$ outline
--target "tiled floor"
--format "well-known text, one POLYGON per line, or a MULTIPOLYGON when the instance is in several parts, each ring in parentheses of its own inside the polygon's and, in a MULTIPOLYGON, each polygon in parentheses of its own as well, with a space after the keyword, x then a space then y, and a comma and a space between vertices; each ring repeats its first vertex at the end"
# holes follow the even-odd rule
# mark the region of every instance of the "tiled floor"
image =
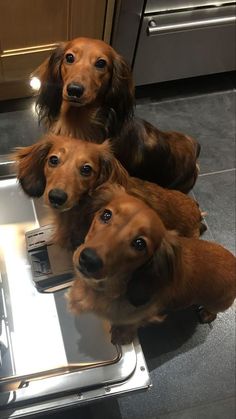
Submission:
MULTIPOLYGON (((191 309, 171 317, 161 326, 151 326, 139 331, 139 336, 150 372, 153 388, 147 392, 124 396, 118 400, 112 399, 55 415, 57 419, 71 418, 146 419, 235 419, 235 311, 233 307, 219 316, 212 325, 200 325, 191 309)), ((137 113, 164 130, 180 130, 197 138, 202 147, 200 159, 201 173, 193 192, 202 209, 208 213, 206 220, 208 227, 203 239, 215 240, 235 253, 235 92, 232 73, 223 75, 181 82, 164 84, 137 90, 137 113)), ((40 136, 40 132, 30 99, 14 105, 10 103, 0 103, 0 154, 6 154, 12 146, 29 144, 40 136)))

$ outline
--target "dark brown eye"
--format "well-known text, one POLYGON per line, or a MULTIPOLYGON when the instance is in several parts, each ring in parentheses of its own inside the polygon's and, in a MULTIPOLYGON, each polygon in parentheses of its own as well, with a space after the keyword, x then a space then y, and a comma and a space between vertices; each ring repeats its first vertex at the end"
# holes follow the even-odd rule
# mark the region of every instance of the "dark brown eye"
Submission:
POLYGON ((106 223, 111 219, 112 215, 112 211, 108 209, 105 209, 101 215, 100 218, 104 223, 106 223))
POLYGON ((49 165, 54 167, 58 165, 60 161, 58 157, 55 155, 53 155, 49 157, 48 161, 49 165))
POLYGON ((90 176, 92 172, 92 167, 90 165, 87 164, 83 165, 81 168, 80 166, 80 171, 81 175, 86 176, 90 176))
POLYGON ((146 246, 146 241, 142 238, 137 238, 133 240, 131 244, 135 249, 135 250, 140 251, 141 251, 145 250, 147 245, 146 246))
POLYGON ((106 64, 107 64, 105 60, 103 59, 98 59, 95 64, 95 68, 96 67, 100 69, 101 69, 105 68, 106 64))
POLYGON ((75 60, 75 58, 73 54, 69 53, 65 55, 66 62, 70 64, 72 64, 75 60))

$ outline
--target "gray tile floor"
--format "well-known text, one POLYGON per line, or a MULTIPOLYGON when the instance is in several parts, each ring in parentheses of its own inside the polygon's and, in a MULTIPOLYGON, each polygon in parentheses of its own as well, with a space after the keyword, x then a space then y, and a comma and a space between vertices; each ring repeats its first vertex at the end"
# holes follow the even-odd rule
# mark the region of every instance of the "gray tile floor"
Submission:
MULTIPOLYGON (((200 325, 193 311, 187 310, 171 317, 161 326, 151 326, 141 330, 139 335, 153 384, 151 391, 124 396, 118 400, 112 399, 81 408, 55 415, 59 419, 85 418, 134 419, 234 419, 236 411, 235 406, 235 308, 233 307, 220 315, 212 325, 200 325)), ((203 239, 217 241, 235 253, 235 92, 232 73, 224 75, 147 87, 137 91, 137 114, 148 120, 164 130, 180 130, 197 138, 202 147, 200 159, 201 173, 192 193, 199 202, 202 209, 208 213, 206 220, 208 227, 203 239)), ((0 154, 7 154, 12 147, 19 145, 27 145, 37 140, 43 131, 38 127, 32 99, 24 101, 0 103, 0 154)))

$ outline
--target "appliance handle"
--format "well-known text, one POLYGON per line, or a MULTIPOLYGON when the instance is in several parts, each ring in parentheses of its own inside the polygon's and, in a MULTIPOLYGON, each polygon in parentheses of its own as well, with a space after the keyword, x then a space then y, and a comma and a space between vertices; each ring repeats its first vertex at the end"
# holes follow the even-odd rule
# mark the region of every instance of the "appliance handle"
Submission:
POLYGON ((163 25, 158 26, 158 20, 153 19, 149 21, 147 29, 147 33, 149 37, 150 36, 160 34, 166 32, 171 32, 183 30, 199 28, 213 26, 228 24, 236 22, 236 17, 234 16, 230 16, 226 17, 208 19, 205 19, 187 22, 173 24, 169 24, 163 25))

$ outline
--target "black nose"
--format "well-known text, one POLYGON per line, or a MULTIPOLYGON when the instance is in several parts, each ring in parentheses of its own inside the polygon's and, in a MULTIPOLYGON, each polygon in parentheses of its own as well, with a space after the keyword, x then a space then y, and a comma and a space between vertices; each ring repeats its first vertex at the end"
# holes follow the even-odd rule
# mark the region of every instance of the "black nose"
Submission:
POLYGON ((89 273, 94 273, 100 270, 103 266, 103 262, 101 258, 97 255, 96 251, 91 248, 85 248, 80 254, 79 261, 80 267, 83 271, 84 269, 89 273))
POLYGON ((50 203, 57 206, 59 205, 59 206, 63 205, 66 201, 68 196, 67 195, 63 190, 59 189, 52 189, 51 191, 50 189, 48 196, 50 203))
POLYGON ((84 87, 80 84, 75 83, 71 83, 67 86, 67 90, 68 96, 73 97, 79 98, 83 95, 84 89, 84 87))

